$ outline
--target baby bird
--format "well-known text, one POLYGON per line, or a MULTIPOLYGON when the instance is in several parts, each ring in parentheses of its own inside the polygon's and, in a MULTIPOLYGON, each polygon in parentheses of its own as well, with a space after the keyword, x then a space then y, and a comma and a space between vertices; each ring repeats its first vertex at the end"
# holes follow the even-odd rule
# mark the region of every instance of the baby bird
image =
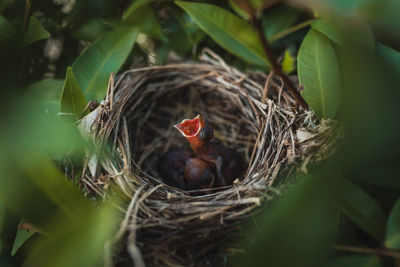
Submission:
POLYGON ((196 155, 190 148, 184 148, 180 149, 171 149, 166 154, 162 155, 157 164, 158 170, 166 184, 185 190, 204 189, 212 188, 214 184, 215 179, 208 165, 198 157, 196 155))
POLYGON ((219 187, 222 186, 231 185, 236 178, 240 177, 244 170, 244 162, 239 153, 232 149, 225 148, 221 145, 211 141, 213 137, 213 127, 198 114, 194 119, 186 119, 174 126, 189 142, 193 150, 198 157, 209 165, 211 171, 215 174, 216 178, 215 185, 219 187))

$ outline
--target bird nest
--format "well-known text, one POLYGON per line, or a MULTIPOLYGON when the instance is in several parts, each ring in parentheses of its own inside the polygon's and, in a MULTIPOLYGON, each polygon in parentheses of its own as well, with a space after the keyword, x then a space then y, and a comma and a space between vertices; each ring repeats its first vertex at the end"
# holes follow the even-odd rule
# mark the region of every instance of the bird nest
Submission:
POLYGON ((229 66, 210 50, 205 50, 200 57, 201 62, 182 62, 161 66, 139 68, 126 71, 115 80, 111 77, 106 100, 81 122, 81 127, 94 141, 95 147, 86 161, 82 182, 87 191, 104 197, 111 192, 120 192, 126 202, 117 209, 125 216, 114 241, 124 239, 122 252, 138 266, 151 265, 188 265, 203 266, 212 265, 211 260, 224 253, 221 249, 223 242, 245 219, 254 214, 265 201, 274 197, 279 191, 276 186, 278 174, 292 170, 305 169, 308 163, 325 157, 332 152, 335 123, 331 121, 318 121, 311 112, 296 107, 295 99, 285 91, 280 79, 271 73, 267 75, 261 72, 243 73, 229 66), (247 167, 244 175, 230 186, 208 190, 183 191, 163 183, 156 166, 159 156, 173 147, 182 147, 186 141, 173 127, 175 123, 198 114, 204 115, 215 129, 215 135, 225 147, 233 148, 242 155, 247 167))

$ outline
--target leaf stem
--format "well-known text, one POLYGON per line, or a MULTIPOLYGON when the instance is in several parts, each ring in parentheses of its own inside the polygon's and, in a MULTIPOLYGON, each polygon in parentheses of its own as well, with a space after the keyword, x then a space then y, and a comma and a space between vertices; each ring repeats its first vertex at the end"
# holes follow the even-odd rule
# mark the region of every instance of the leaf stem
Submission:
POLYGON ((276 34, 267 39, 269 40, 268 41, 272 43, 290 34, 308 26, 314 21, 314 19, 310 19, 310 20, 305 21, 287 29, 276 34))
POLYGON ((375 248, 370 248, 356 247, 350 246, 336 245, 332 245, 331 247, 336 250, 340 250, 343 251, 360 253, 365 254, 372 254, 386 256, 396 258, 400 258, 400 251, 391 250, 375 248))

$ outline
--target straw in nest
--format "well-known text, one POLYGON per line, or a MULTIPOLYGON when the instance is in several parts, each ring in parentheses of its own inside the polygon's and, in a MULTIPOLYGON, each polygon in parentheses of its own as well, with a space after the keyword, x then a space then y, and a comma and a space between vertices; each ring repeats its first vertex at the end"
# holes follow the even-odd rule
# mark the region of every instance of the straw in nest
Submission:
POLYGON ((206 266, 211 264, 210 259, 218 253, 224 238, 234 231, 235 227, 257 211, 257 207, 278 193, 274 187, 277 176, 283 168, 288 169, 291 163, 297 159, 303 163, 302 168, 306 168, 307 163, 323 158, 332 151, 331 146, 321 150, 321 144, 333 144, 330 140, 335 139, 335 123, 331 121, 318 122, 310 111, 296 110, 294 99, 283 90, 282 82, 272 74, 266 75, 260 72, 245 74, 229 66, 210 50, 205 50, 201 56, 201 62, 182 62, 174 64, 134 69, 127 71, 119 76, 115 84, 112 78, 106 100, 93 112, 82 121, 81 125, 94 141, 98 149, 85 164, 83 183, 87 190, 105 197, 109 184, 114 184, 126 197, 127 205, 119 210, 125 215, 115 241, 127 233, 127 250, 136 266, 153 265, 194 265, 206 266), (248 166, 245 176, 230 186, 210 192, 198 191, 194 194, 163 184, 158 176, 155 166, 158 156, 172 147, 180 147, 186 142, 171 125, 199 113, 204 115, 215 128, 215 136, 227 147, 233 148, 242 154, 248 166), (117 156, 106 153, 98 160, 99 153, 106 143, 117 156))

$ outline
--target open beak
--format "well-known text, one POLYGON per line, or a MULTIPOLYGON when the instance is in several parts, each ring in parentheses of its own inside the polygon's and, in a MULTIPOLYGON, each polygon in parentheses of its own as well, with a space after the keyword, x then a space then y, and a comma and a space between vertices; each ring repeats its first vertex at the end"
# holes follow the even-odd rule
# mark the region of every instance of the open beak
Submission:
POLYGON ((204 125, 204 121, 200 114, 195 117, 196 118, 190 119, 185 119, 180 123, 173 126, 185 137, 188 138, 197 136, 204 125))

